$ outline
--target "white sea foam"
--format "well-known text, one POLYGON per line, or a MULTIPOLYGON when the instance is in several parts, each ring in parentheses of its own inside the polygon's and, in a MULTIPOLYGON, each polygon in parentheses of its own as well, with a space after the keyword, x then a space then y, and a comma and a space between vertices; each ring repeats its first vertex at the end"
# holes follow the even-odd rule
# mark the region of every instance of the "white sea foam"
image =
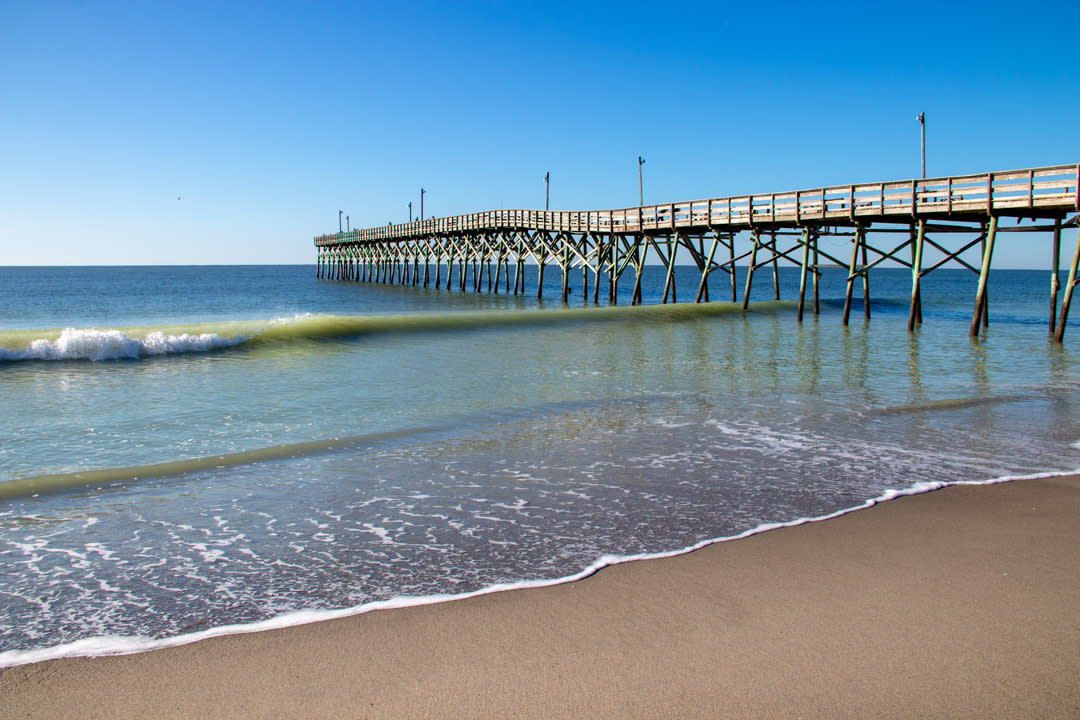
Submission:
POLYGON ((836 518, 899 497, 922 494, 953 485, 991 485, 1016 480, 1049 478, 1078 473, 1080 469, 1066 473, 1056 472, 1017 476, 1004 476, 983 480, 940 482, 919 482, 903 489, 890 489, 860 504, 820 516, 799 518, 783 522, 764 523, 734 535, 707 539, 682 548, 664 552, 623 555, 606 554, 599 557, 580 571, 563 577, 492 584, 474 591, 456 594, 434 594, 422 596, 404 596, 338 609, 311 609, 288 612, 269 619, 243 624, 225 625, 195 632, 160 638, 137 636, 101 635, 47 648, 0 651, 0 668, 70 657, 87 657, 131 654, 183 645, 214 637, 263 631, 358 615, 375 610, 427 605, 469 598, 503 591, 544 587, 582 580, 607 567, 639 560, 669 558, 689 553, 717 543, 745 538, 768 531, 836 518))
POLYGON ((0 360, 8 361, 23 360, 85 360, 98 361, 122 359, 137 359, 147 356, 199 352, 237 345, 247 340, 246 336, 223 337, 215 333, 183 334, 166 334, 161 331, 154 331, 142 337, 132 337, 119 330, 79 329, 69 328, 62 331, 57 340, 37 339, 32 341, 26 349, 16 351, 0 350, 0 360))

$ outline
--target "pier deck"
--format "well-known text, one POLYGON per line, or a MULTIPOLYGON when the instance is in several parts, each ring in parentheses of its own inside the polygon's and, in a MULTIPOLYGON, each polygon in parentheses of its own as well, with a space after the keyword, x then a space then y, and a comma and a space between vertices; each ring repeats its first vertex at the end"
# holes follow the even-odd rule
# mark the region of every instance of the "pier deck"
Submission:
POLYGON ((911 268, 913 280, 909 329, 921 322, 921 279, 933 270, 952 261, 980 275, 970 333, 975 336, 986 322, 986 286, 995 242, 1000 232, 1050 232, 1051 290, 1049 334, 1061 342, 1080 259, 1080 234, 1058 316, 1057 304, 1061 289, 1058 262, 1062 229, 1077 227, 1080 210, 1080 163, 949 177, 845 185, 804 190, 588 211, 491 210, 316 236, 318 278, 429 285, 434 264, 436 288, 441 286, 444 265, 448 290, 456 261, 459 285, 464 291, 471 264, 474 291, 482 291, 485 269, 488 289, 497 292, 505 268, 504 288, 510 293, 510 263, 515 265, 513 293, 525 292, 523 264, 531 261, 539 267, 538 292, 542 292, 543 270, 550 263, 559 267, 563 277, 563 299, 568 298, 570 270, 582 269, 586 298, 590 274, 593 280, 593 302, 598 302, 601 278, 608 279, 608 302, 615 302, 615 287, 625 270, 634 269, 635 287, 631 302, 640 302, 641 271, 650 250, 669 271, 663 301, 675 300, 674 269, 677 255, 691 258, 701 273, 694 301, 709 300, 709 276, 719 271, 729 276, 731 301, 738 301, 734 269, 737 263, 749 265, 742 301, 747 308, 754 270, 783 261, 800 266, 802 273, 797 316, 803 318, 809 276, 817 312, 817 279, 820 260, 849 268, 843 323, 848 323, 854 283, 861 278, 866 301, 869 270, 886 262, 911 268), (818 245, 820 237, 850 237, 851 256, 838 259, 818 245), (878 239, 900 233, 899 245, 881 247, 878 239), (924 268, 927 246, 938 256, 934 264, 924 268), (978 246, 978 264, 963 259, 978 246))

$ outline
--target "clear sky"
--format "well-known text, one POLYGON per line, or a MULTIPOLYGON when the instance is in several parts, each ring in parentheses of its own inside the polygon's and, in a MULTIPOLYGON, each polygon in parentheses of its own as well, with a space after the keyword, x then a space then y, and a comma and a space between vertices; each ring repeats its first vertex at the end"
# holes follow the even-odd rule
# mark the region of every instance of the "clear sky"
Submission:
MULTIPOLYGON (((551 209, 603 209, 637 205, 637 156, 643 155, 646 204, 919 176, 919 112, 926 112, 928 175, 964 174, 1080 161, 1080 87, 1075 30, 1080 24, 1080 2, 759 3, 417 2, 79 2, 0 0, 0 265, 314 263, 313 235, 337 230, 339 208, 356 228, 402 221, 419 212, 421 186, 428 217, 500 208, 543 208, 545 171, 551 173, 551 209)), ((1040 241, 1037 255, 1014 235, 1000 245, 994 266, 1047 267, 1040 241)))

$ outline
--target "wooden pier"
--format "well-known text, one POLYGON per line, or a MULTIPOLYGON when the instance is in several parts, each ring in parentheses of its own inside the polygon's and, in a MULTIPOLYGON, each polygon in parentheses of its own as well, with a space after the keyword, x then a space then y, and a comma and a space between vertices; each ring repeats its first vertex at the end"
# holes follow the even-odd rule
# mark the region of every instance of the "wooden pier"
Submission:
POLYGON ((532 262, 538 267, 537 294, 542 294, 545 267, 555 265, 562 274, 562 301, 569 297, 571 272, 581 268, 583 297, 598 303, 602 281, 607 280, 607 302, 615 303, 618 281, 630 269, 633 275, 632 303, 640 303, 642 272, 650 251, 667 271, 662 302, 676 302, 675 267, 677 256, 690 257, 700 273, 693 295, 695 302, 710 301, 709 279, 715 274, 728 281, 731 302, 739 302, 735 264, 748 266, 741 302, 746 309, 756 271, 770 267, 778 299, 777 266, 781 261, 801 268, 797 318, 802 322, 810 290, 813 313, 819 312, 818 280, 823 263, 848 268, 843 324, 848 324, 855 285, 861 283, 865 316, 869 318, 869 272, 885 263, 907 267, 913 273, 908 330, 921 323, 921 282, 930 272, 950 262, 979 275, 969 334, 976 337, 988 321, 987 286, 995 244, 1002 233, 1050 233, 1050 286, 1049 335, 1061 343, 1080 262, 1080 231, 1064 288, 1060 282, 1059 254, 1062 230, 1080 226, 1080 163, 961 176, 851 185, 595 211, 493 210, 316 236, 318 278, 452 288, 454 269, 459 289, 477 291, 486 290, 525 293, 525 264, 532 262), (850 255, 838 257, 818 243, 829 236, 849 239, 850 255), (979 261, 973 264, 962 255, 978 253, 979 261))

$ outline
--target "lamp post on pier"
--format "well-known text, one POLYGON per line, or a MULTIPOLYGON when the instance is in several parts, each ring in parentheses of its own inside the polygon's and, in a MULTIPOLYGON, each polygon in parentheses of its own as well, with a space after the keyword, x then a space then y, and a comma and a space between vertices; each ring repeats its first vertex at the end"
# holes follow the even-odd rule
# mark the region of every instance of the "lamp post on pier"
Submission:
POLYGON ((549 211, 549 199, 550 177, 550 173, 546 172, 544 177, 545 185, 545 211, 549 211))
POLYGON ((423 221, 424 217, 424 196, 426 192, 424 188, 421 188, 420 209, 420 220, 423 221))
POLYGON ((645 161, 640 155, 638 158, 639 192, 639 207, 643 205, 643 194, 642 171, 642 166, 645 161))
POLYGON ((342 222, 343 210, 339 210, 339 235, 342 231, 342 222))
POLYGON ((926 179, 926 162, 925 139, 925 112, 920 112, 917 119, 919 119, 921 131, 921 168, 922 178, 926 179))
POLYGON ((350 216, 346 215, 346 232, 349 232, 350 230, 349 221, 349 217, 350 216))
POLYGON ((411 200, 408 204, 409 212, 409 221, 411 224, 412 220, 412 202, 411 200))

